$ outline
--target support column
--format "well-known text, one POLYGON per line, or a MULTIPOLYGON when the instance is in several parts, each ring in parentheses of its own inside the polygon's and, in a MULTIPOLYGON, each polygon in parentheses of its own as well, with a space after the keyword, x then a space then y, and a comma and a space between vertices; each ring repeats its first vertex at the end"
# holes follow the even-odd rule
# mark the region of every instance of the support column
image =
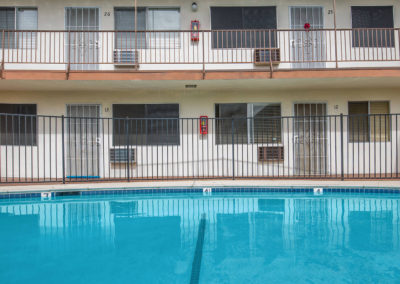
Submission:
POLYGON ((335 51, 335 56, 336 70, 338 67, 338 56, 337 35, 337 30, 336 13, 336 0, 333 0, 333 5, 334 23, 334 33, 335 51))

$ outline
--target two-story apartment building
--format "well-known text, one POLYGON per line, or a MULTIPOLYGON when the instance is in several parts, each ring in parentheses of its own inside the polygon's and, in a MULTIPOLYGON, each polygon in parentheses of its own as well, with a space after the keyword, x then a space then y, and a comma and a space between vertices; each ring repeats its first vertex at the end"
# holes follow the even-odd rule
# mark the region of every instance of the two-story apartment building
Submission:
POLYGON ((400 136, 397 115, 400 111, 400 4, 394 0, 371 1, 314 0, 306 1, 246 1, 230 0, 187 1, 183 0, 114 1, 4 0, 0 8, 1 49, 0 112, 0 176, 3 182, 110 179, 207 178, 245 177, 250 178, 394 178, 398 177, 400 136))

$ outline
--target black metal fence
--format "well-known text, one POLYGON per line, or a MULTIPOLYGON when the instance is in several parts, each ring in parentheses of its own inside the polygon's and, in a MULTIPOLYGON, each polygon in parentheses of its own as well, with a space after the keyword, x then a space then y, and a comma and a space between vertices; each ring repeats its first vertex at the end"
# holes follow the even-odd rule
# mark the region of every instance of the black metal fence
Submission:
POLYGON ((382 179, 399 178, 399 143, 400 139, 399 114, 341 115, 242 118, 207 118, 202 120, 198 118, 133 119, 0 114, 0 173, 1 183, 80 182, 197 179, 235 179, 243 178, 266 179, 382 179))

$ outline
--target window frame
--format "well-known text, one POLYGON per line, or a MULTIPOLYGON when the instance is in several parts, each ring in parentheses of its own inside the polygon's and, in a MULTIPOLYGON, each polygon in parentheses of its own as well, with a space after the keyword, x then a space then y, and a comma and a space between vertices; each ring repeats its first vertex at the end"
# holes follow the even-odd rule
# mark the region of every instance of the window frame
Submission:
MULTIPOLYGON (((217 117, 217 107, 221 105, 232 105, 236 104, 238 105, 242 104, 246 105, 246 117, 238 117, 233 119, 246 119, 246 135, 242 135, 242 137, 246 136, 246 141, 242 141, 245 139, 240 139, 238 138, 234 140, 234 144, 244 144, 269 145, 282 145, 282 103, 264 102, 259 102, 255 103, 214 103, 214 111, 216 122, 221 119, 225 119, 232 120, 233 117, 221 117, 219 113, 217 117), (280 116, 270 116, 280 119, 280 124, 279 131, 273 134, 277 136, 272 138, 272 140, 276 139, 276 141, 257 141, 257 137, 255 137, 255 125, 254 106, 279 106, 280 116)), ((224 135, 232 135, 232 133, 230 132, 226 134, 222 133, 218 130, 218 125, 216 125, 215 130, 215 144, 217 145, 232 144, 232 140, 225 143, 224 135)), ((238 136, 238 133, 234 134, 238 136)))
MULTIPOLYGON (((23 134, 27 133, 27 135, 31 137, 30 141, 27 141, 25 136, 25 141, 19 144, 12 141, 12 143, 8 143, 7 135, 5 143, 3 143, 2 139, 6 129, 7 129, 7 134, 11 133, 10 129, 8 129, 7 124, 3 132, 2 125, 3 122, 1 121, 0 126, 0 146, 11 147, 38 147, 39 122, 39 118, 37 113, 38 109, 37 104, 33 103, 0 103, 0 106, 6 105, 13 106, 33 106, 35 113, 33 114, 29 114, 10 112, 2 112, 6 117, 19 117, 19 119, 30 117, 32 122, 29 125, 34 128, 32 133, 29 133, 26 131, 27 127, 24 127, 25 130, 23 134), (23 143, 26 141, 27 142, 28 143, 23 143)), ((19 133, 21 133, 21 129, 18 129, 19 133)), ((0 118, 2 120, 3 114, 0 118)))
MULTIPOLYGON (((176 46, 171 46, 167 44, 164 46, 157 46, 156 43, 158 38, 164 38, 162 34, 158 34, 157 32, 169 31, 167 30, 157 30, 153 31, 148 29, 150 25, 149 22, 150 19, 149 14, 149 10, 176 10, 179 12, 179 16, 178 31, 182 30, 181 29, 181 6, 173 6, 169 7, 165 6, 141 6, 136 8, 144 10, 145 20, 144 19, 145 26, 144 30, 138 30, 140 35, 140 41, 138 45, 137 44, 137 49, 162 48, 162 49, 173 48, 179 48, 181 39, 180 38, 180 33, 171 33, 177 38, 174 42, 176 46)), ((114 30, 117 34, 114 40, 114 45, 115 49, 132 50, 136 50, 136 43, 130 44, 128 48, 118 47, 117 41, 118 41, 117 35, 120 31, 121 34, 125 33, 129 33, 129 31, 123 30, 117 30, 116 24, 117 20, 116 14, 116 10, 133 10, 133 14, 135 12, 134 7, 130 6, 114 6, 114 30)), ((134 30, 130 33, 134 34, 134 30)))
POLYGON ((268 48, 278 48, 278 40, 276 32, 278 25, 278 14, 277 5, 259 6, 210 6, 210 19, 211 41, 211 49, 217 50, 220 49, 245 49, 268 48), (244 9, 249 8, 274 8, 275 16, 275 20, 274 27, 268 29, 244 28, 244 24, 242 21, 242 27, 239 29, 213 29, 213 17, 212 12, 213 8, 236 8, 241 9, 242 19, 243 21, 243 13, 244 9), (260 38, 260 40, 255 39, 254 45, 252 42, 243 41, 243 39, 247 39, 251 38, 251 36, 260 38), (236 30, 236 34, 232 34, 232 30, 236 30), (222 44, 218 43, 222 37, 222 44), (252 34, 248 36, 247 33, 251 33, 252 34), (225 42, 224 42, 223 38, 226 38, 225 42), (272 38, 270 43, 269 38, 272 38), (231 43, 234 46, 230 46, 231 43))
MULTIPOLYGON (((14 25, 13 29, 8 30, 4 30, 7 32, 14 33, 15 34, 11 36, 13 37, 8 37, 9 42, 8 41, 8 46, 5 48, 12 49, 35 49, 36 47, 36 40, 37 36, 35 30, 37 31, 39 22, 38 20, 39 18, 39 10, 37 6, 1 6, 0 9, 13 9, 14 11, 14 25), (16 37, 15 33, 19 31, 24 31, 19 29, 18 30, 19 10, 23 10, 21 9, 27 9, 36 10, 36 29, 32 29, 31 38, 32 44, 31 42, 31 47, 24 47, 19 41, 19 37, 24 35, 23 34, 16 37), (11 42, 13 43, 11 45, 10 42, 11 42)), ((0 45, 3 46, 3 43, 1 38, 0 41, 0 45)))
MULTIPOLYGON (((130 136, 136 136, 136 139, 130 139, 130 146, 134 146, 133 145, 145 147, 150 146, 179 146, 181 142, 180 131, 181 131, 180 120, 180 103, 150 103, 130 104, 132 103, 122 104, 117 103, 112 105, 112 124, 113 128, 112 133, 112 143, 113 147, 126 147, 126 140, 121 143, 120 138, 116 139, 121 135, 115 135, 115 124, 120 118, 123 122, 124 117, 115 117, 115 108, 118 106, 143 106, 143 117, 130 117, 134 121, 141 121, 140 129, 142 130, 141 133, 138 133, 136 128, 136 132, 130 132, 130 136), (177 120, 176 127, 173 127, 174 134, 170 136, 172 141, 163 141, 162 143, 154 142, 150 139, 153 139, 154 133, 151 132, 154 127, 153 123, 148 126, 147 121, 156 121, 163 120, 166 119, 173 121, 177 120), (168 105, 173 106, 177 106, 177 117, 166 118, 164 117, 156 118, 158 117, 146 117, 147 113, 146 107, 150 105, 154 105, 163 106, 168 105), (138 139, 139 135, 142 137, 140 141, 138 139), (143 120, 146 123, 143 126, 143 120)), ((137 127, 139 128, 136 123, 136 126, 130 125, 129 128, 137 127)))
POLYGON ((364 101, 348 101, 348 112, 347 131, 348 143, 386 143, 392 141, 392 133, 391 110, 391 100, 366 100, 364 101), (350 103, 367 103, 368 114, 360 114, 360 116, 366 116, 367 126, 366 140, 359 140, 352 138, 350 134, 351 117, 356 115, 350 114, 350 109, 349 107, 350 103), (371 133, 371 116, 374 116, 374 114, 371 114, 371 103, 388 103, 388 113, 383 115, 388 115, 388 126, 387 135, 385 134, 385 140, 377 140, 375 134, 371 133), (375 137, 372 139, 370 138, 375 137))
POLYGON ((351 42, 352 48, 395 48, 394 21, 394 17, 395 17, 393 5, 351 5, 350 8, 351 23, 352 33, 352 38, 351 42), (392 12, 391 23, 391 27, 362 27, 354 28, 354 20, 353 8, 378 8, 381 7, 390 7, 392 12), (370 37, 373 41, 371 44, 369 41, 370 37), (367 38, 367 43, 365 43, 365 38, 367 38), (365 30, 367 29, 372 29, 369 31, 365 30), (383 40, 379 41, 380 37, 383 40), (374 34, 374 29, 376 29, 374 34))

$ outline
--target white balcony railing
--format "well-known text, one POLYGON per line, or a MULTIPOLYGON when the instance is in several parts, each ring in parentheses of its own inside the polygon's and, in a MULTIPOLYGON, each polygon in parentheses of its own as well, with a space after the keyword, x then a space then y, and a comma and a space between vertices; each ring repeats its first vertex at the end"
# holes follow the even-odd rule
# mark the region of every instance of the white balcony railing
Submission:
POLYGON ((23 31, 1 31, 0 57, 4 69, 49 70, 113 70, 124 67, 133 67, 139 70, 157 70, 254 69, 271 66, 275 69, 305 69, 383 67, 400 67, 399 29, 321 29, 317 30, 240 30, 200 31, 194 38, 191 31, 23 31))

